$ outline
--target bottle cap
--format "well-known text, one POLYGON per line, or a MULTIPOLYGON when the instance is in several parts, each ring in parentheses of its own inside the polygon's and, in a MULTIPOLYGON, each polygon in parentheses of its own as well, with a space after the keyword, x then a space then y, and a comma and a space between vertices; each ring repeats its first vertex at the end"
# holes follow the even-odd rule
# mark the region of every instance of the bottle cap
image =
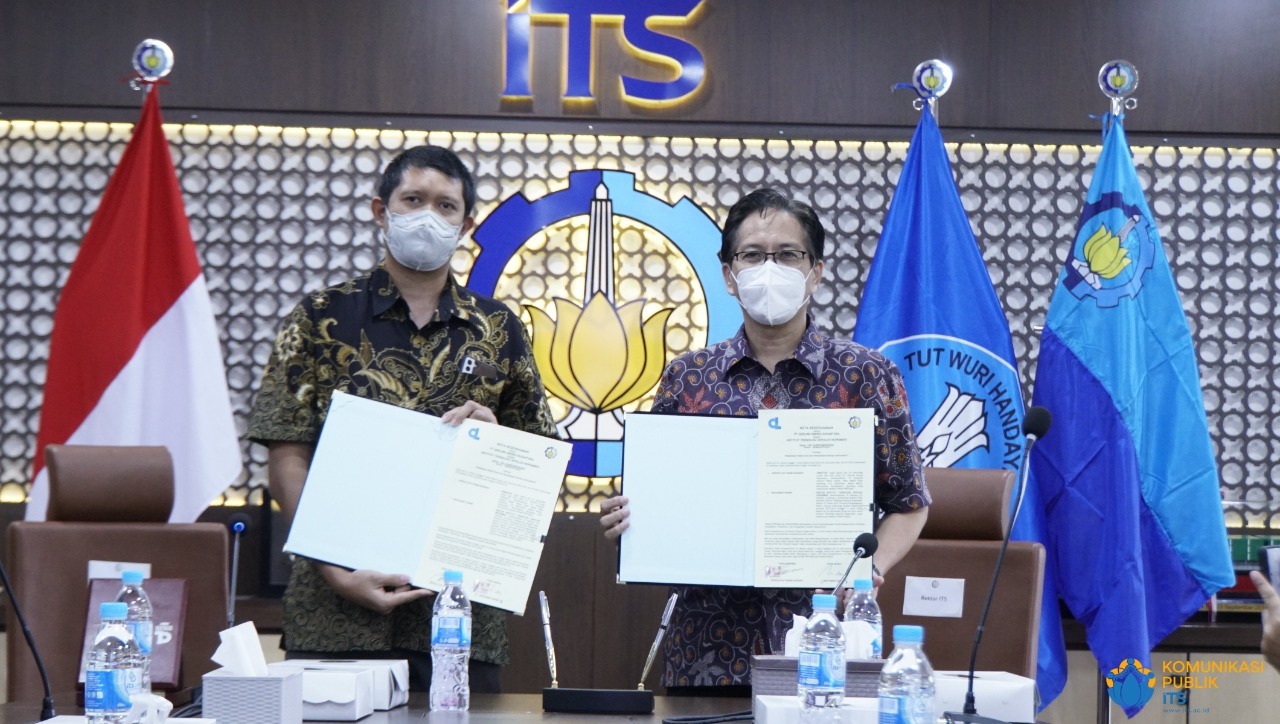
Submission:
POLYGON ((895 643, 923 643, 924 639, 924 631, 923 627, 916 625, 897 625, 893 627, 893 639, 895 643))
POLYGON ((121 576, 122 582, 124 585, 131 586, 136 586, 141 585, 144 579, 142 572, 141 571, 124 571, 121 576))
POLYGON ((874 589, 873 581, 870 579, 855 579, 853 587, 855 591, 869 591, 874 589))
POLYGON ((463 581, 463 576, 461 571, 455 570, 445 570, 444 575, 444 581, 446 585, 461 585, 463 581))
POLYGON ((828 611, 834 611, 836 603, 836 597, 832 594, 815 594, 813 597, 813 607, 815 611, 823 610, 828 611))
POLYGON ((100 606, 100 617, 104 620, 124 620, 127 616, 128 607, 126 603, 122 602, 103 602, 100 606))

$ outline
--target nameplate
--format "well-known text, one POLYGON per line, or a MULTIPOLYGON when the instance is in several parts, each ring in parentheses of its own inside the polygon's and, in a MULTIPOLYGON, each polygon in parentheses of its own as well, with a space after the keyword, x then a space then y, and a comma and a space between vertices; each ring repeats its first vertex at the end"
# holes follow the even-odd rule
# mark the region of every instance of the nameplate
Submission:
POLYGON ((909 616, 959 618, 963 616, 964 579, 918 577, 909 576, 905 577, 903 615, 909 616))

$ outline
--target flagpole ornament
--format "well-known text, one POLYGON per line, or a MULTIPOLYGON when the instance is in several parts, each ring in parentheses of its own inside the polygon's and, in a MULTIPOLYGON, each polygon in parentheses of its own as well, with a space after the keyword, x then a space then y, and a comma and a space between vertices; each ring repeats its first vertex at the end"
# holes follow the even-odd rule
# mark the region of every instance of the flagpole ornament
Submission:
POLYGON ((936 101, 950 89, 953 78, 953 70, 948 64, 939 59, 932 59, 921 63, 913 70, 912 81, 912 86, 919 97, 914 104, 918 111, 922 108, 922 103, 927 103, 936 116, 936 101))
POLYGON ((1122 115, 1123 110, 1136 108, 1137 99, 1130 97, 1137 88, 1139 80, 1138 72, 1132 63, 1124 60, 1113 60, 1103 65, 1100 69, 1098 75, 1098 83, 1101 90, 1111 100, 1111 113, 1117 116, 1122 115))
POLYGON ((129 83, 134 89, 140 90, 155 83, 171 72, 174 62, 174 54, 170 47, 163 41, 154 39, 145 39, 135 49, 132 56, 132 64, 138 76, 129 83))

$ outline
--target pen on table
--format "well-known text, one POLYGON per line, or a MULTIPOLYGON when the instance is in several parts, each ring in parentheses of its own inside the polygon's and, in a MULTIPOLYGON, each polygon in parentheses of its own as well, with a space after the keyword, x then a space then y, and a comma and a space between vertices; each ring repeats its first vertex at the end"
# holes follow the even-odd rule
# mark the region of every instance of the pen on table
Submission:
POLYGON ((555 652, 551 634, 548 600, 544 591, 539 591, 539 599, 545 644, 548 664, 551 677, 551 688, 558 688, 557 672, 555 652))
POLYGON ((663 613, 659 629, 652 644, 644 666, 638 687, 638 690, 644 690, 644 681, 653 662, 659 647, 662 642, 664 637, 673 612, 674 606, 678 598, 678 594, 673 592, 669 598, 663 613))

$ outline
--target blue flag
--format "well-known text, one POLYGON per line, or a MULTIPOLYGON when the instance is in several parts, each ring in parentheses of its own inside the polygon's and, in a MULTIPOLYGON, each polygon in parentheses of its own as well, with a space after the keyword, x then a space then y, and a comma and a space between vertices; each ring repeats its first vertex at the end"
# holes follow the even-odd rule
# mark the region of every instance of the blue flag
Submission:
POLYGON ((954 181, 949 160, 937 124, 926 105, 911 143, 865 285, 853 340, 882 352, 899 366, 904 377, 919 446, 925 466, 1020 469, 1024 443, 1022 432, 1023 403, 1008 323, 994 289, 954 181))
POLYGON ((1066 677, 1057 596, 1083 625, 1111 697, 1132 717, 1153 696, 1158 676, 1151 671, 1150 650, 1198 610, 1211 595, 1234 581, 1219 492, 1219 479, 1206 422, 1195 351, 1171 271, 1133 164, 1120 118, 1113 115, 1079 221, 1077 234, 1053 296, 1040 347, 1034 402, 1053 413, 1054 427, 1032 451, 1028 497, 1015 528, 1015 537, 1043 542, 1047 556, 1038 680, 1045 705, 1061 692, 1066 677))

